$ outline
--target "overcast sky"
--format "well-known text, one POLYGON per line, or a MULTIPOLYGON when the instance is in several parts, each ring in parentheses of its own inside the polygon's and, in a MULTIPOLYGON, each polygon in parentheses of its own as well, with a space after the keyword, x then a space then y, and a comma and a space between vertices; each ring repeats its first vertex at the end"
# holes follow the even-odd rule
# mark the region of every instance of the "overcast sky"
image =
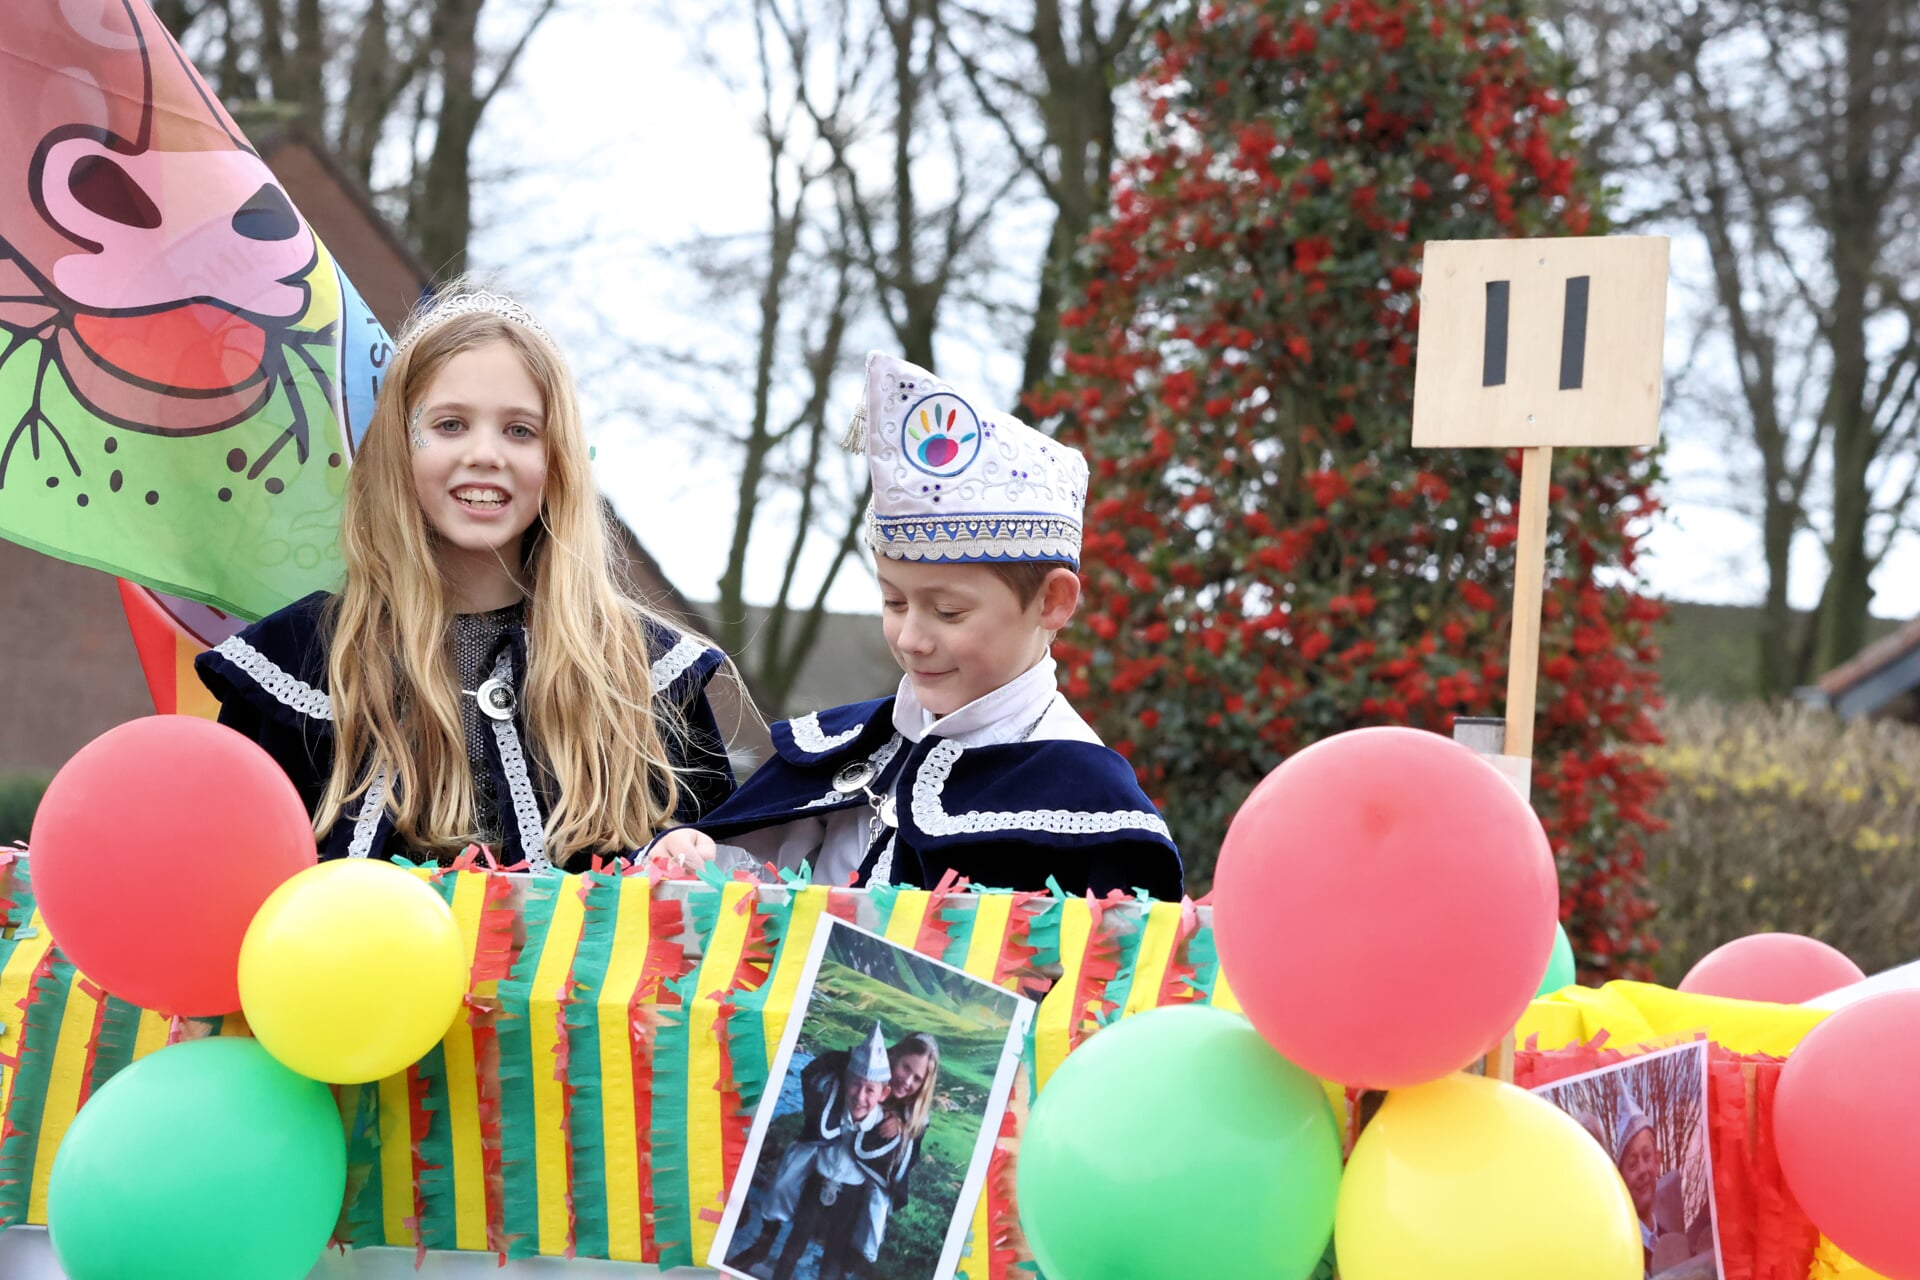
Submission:
MULTIPOLYGON (((602 486, 674 583, 693 600, 711 600, 725 560, 734 507, 734 463, 726 452, 671 425, 694 407, 726 419, 747 412, 749 388, 712 380, 668 381, 622 355, 624 343, 737 352, 736 318, 714 311, 677 264, 672 249, 695 233, 749 235, 763 230, 763 154, 753 132, 753 97, 732 91, 690 55, 684 19, 671 25, 614 0, 571 0, 541 30, 520 64, 515 85, 492 106, 475 158, 478 171, 510 174, 483 193, 473 265, 494 272, 535 306, 561 337, 582 375, 602 486)), ((1692 427, 1670 407, 1664 418, 1669 511, 1650 533, 1645 577, 1657 593, 1679 599, 1732 603, 1757 602, 1766 585, 1756 526, 1725 506, 1727 446, 1708 429, 1692 427)), ((948 334, 937 349, 942 375, 1010 403, 1018 377, 1017 334, 983 335, 976 341, 948 334)), ((766 509, 748 578, 749 599, 764 600, 775 591, 795 511, 778 501, 766 509)), ((1896 618, 1920 614, 1920 551, 1909 542, 1877 574, 1875 612, 1896 618)), ((1797 554, 1793 597, 1803 606, 1817 598, 1821 578, 1818 547, 1807 539, 1797 554)), ((875 592, 868 574, 845 572, 831 602, 843 610, 874 611, 875 592)), ((1675 293, 1702 272, 1701 253, 1679 241, 1674 250, 1675 293)), ((1038 257, 1038 236, 1013 236, 1010 257, 1038 257)), ((850 411, 860 392, 857 373, 849 376, 837 414, 850 411)), ((1681 358, 1681 344, 1669 341, 1669 361, 1681 358)), ((723 38, 721 66, 733 70, 723 38)), ((824 544, 811 563, 825 564, 824 544)))

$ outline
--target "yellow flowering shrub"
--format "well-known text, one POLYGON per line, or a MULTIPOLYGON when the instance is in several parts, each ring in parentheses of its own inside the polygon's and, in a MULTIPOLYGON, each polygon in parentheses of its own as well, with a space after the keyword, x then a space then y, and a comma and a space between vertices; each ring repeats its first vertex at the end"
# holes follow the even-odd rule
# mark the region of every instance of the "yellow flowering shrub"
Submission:
POLYGON ((1654 962, 1661 982, 1676 984, 1696 960, 1718 944, 1748 933, 1778 930, 1812 935, 1842 950, 1869 973, 1920 958, 1920 728, 1889 722, 1841 719, 1798 704, 1774 706, 1699 701, 1676 704, 1661 716, 1666 745, 1649 752, 1649 762, 1665 772, 1670 782, 1656 809, 1667 828, 1649 839, 1647 868, 1658 910, 1652 931, 1662 947, 1654 962))

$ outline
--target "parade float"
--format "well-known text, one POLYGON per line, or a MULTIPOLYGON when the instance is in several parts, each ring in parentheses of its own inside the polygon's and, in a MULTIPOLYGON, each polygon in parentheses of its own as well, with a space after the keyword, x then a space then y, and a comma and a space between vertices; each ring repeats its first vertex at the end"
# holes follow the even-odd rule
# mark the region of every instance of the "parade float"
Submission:
MULTIPOLYGON (((1677 1274, 1746 1277, 1920 1276, 1920 1104, 1902 1084, 1920 1046, 1920 1017, 1899 973, 1840 1010, 1620 983, 1585 990, 1552 964, 1557 893, 1544 841, 1525 806, 1552 448, 1651 444, 1657 430, 1664 243, 1600 240, 1429 245, 1423 344, 1413 437, 1436 448, 1521 448, 1515 623, 1505 726, 1475 752, 1408 729, 1347 734, 1294 757, 1241 810, 1210 903, 1092 900, 960 884, 863 889, 740 878, 666 882, 627 866, 533 877, 471 851, 452 867, 367 868, 351 894, 314 855, 299 803, 220 729, 180 716, 124 725, 62 770, 31 843, 0 870, 0 1257, 7 1275, 273 1277, 427 1271, 706 1266, 791 1021, 802 962, 823 922, 837 919, 1039 1001, 968 1225, 958 1272, 970 1277, 1316 1273, 1358 1280, 1677 1274), (1636 1104, 1585 1118, 1533 1094, 1678 1050, 1700 1063, 1696 1126, 1708 1158, 1641 1209, 1616 1168, 1646 1127, 1636 1104)), ((332 581, 342 478, 388 349, 376 323, 143 3, 104 4, 94 26, 49 20, 8 75, 0 395, 32 445, 0 459, 0 533, 121 574, 156 692, 224 628, 332 581), (140 189, 195 194, 147 208, 140 189)), ((1741 994, 1777 999, 1819 959, 1762 942, 1724 963, 1741 994)))

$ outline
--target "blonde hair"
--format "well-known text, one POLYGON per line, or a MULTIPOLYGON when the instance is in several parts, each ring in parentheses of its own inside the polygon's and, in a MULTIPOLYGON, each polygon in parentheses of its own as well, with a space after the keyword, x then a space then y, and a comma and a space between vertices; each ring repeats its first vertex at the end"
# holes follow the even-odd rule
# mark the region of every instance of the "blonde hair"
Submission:
POLYGON ((639 848, 670 820, 680 792, 660 718, 683 730, 674 707, 655 708, 644 621, 663 621, 621 589, 605 513, 591 478, 587 444, 571 377, 557 351, 535 330, 484 308, 414 322, 391 366, 349 477, 341 533, 346 583, 329 611, 328 675, 336 741, 332 772, 315 814, 315 832, 324 835, 381 771, 389 781, 385 801, 399 835, 411 845, 435 851, 457 849, 477 837, 478 827, 451 644, 454 614, 436 556, 437 535, 427 522, 414 488, 408 414, 438 373, 457 355, 497 341, 512 347, 543 394, 547 470, 540 514, 523 539, 528 658, 520 705, 539 765, 557 782, 558 800, 545 818, 546 854, 557 866, 576 853, 639 848))
POLYGON ((889 1101, 889 1105, 899 1104, 906 1136, 917 1141, 924 1132, 928 1124, 939 1072, 940 1050, 934 1036, 915 1032, 903 1038, 889 1049, 889 1062, 894 1064, 902 1058, 919 1054, 927 1056, 927 1066, 920 1088, 911 1099, 889 1101))

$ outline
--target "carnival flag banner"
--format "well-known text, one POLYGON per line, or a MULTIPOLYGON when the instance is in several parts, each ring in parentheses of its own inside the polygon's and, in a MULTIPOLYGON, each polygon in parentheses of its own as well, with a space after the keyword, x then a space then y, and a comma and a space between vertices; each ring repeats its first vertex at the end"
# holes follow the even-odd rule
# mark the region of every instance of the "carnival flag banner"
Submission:
POLYGON ((190 600, 237 618, 257 618, 338 578, 337 530, 347 470, 390 350, 386 336, 264 163, 143 0, 64 0, 12 16, 0 55, 0 537, 137 582, 185 633, 212 642, 184 617, 190 600))

